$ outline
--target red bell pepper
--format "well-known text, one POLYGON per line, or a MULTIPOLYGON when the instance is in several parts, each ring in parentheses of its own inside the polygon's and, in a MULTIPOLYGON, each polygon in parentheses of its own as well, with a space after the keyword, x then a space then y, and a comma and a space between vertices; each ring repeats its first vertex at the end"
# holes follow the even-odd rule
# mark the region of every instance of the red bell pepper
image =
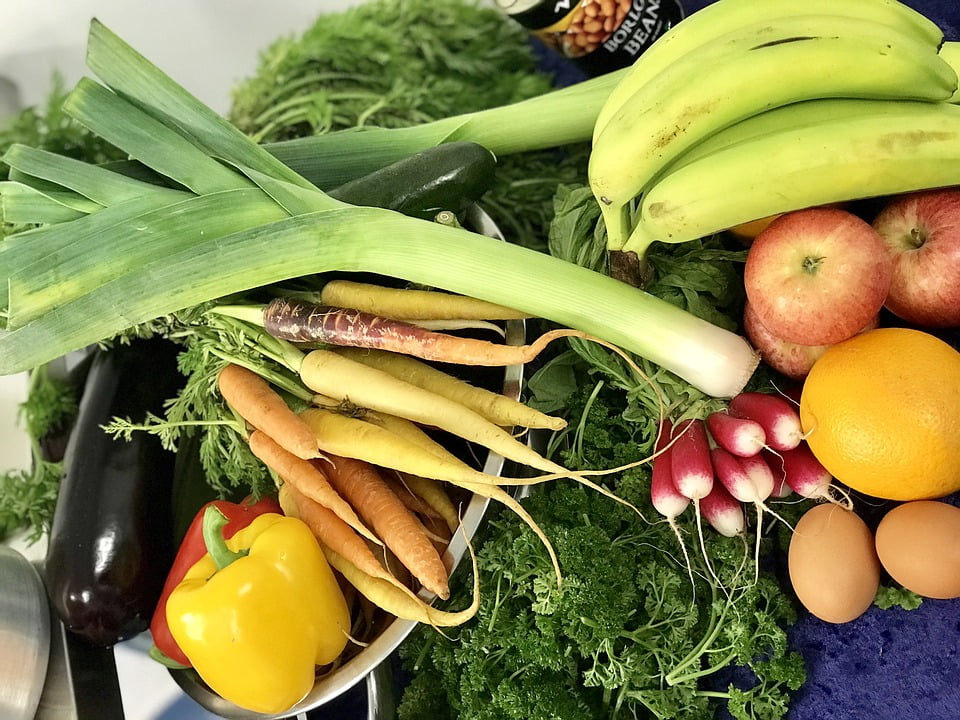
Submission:
POLYGON ((169 572, 151 620, 150 629, 153 641, 153 647, 150 652, 151 657, 166 665, 190 667, 191 663, 175 641, 168 627, 166 616, 167 599, 188 572, 207 552, 203 534, 203 517, 208 506, 213 505, 225 515, 228 521, 223 530, 224 539, 229 539, 238 531, 246 527, 257 517, 266 513, 283 513, 276 498, 265 496, 255 503, 250 497, 239 503, 217 500, 206 504, 198 511, 186 533, 169 572))

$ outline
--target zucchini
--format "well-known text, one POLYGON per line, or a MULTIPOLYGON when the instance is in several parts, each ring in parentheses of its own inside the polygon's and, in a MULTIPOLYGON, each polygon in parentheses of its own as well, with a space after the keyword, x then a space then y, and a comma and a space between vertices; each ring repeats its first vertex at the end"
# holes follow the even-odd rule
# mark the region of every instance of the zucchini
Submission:
POLYGON ((432 219, 440 212, 445 210, 460 215, 493 185, 497 158, 488 149, 474 142, 455 141, 428 148, 364 176, 353 180, 329 191, 330 196, 353 205, 385 208, 423 219, 432 219))
POLYGON ((108 647, 146 630, 174 555, 171 515, 171 496, 175 454, 163 448, 155 435, 136 431, 130 441, 111 438, 101 427, 115 417, 127 417, 139 423, 148 412, 161 415, 165 399, 175 396, 184 381, 176 366, 177 344, 156 337, 95 352, 64 458, 64 471, 50 532, 44 570, 51 605, 68 630, 97 647, 108 647))

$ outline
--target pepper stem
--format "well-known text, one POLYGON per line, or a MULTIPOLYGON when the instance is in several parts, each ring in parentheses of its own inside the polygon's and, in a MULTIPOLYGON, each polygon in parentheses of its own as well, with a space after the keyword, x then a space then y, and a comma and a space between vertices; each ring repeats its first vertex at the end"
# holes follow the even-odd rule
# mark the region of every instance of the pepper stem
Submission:
POLYGON ((249 551, 245 550, 237 552, 230 549, 227 545, 223 533, 223 529, 229 521, 225 514, 217 507, 211 503, 205 510, 203 519, 202 530, 203 539, 207 550, 214 562, 218 571, 223 569, 236 560, 246 556, 249 551))

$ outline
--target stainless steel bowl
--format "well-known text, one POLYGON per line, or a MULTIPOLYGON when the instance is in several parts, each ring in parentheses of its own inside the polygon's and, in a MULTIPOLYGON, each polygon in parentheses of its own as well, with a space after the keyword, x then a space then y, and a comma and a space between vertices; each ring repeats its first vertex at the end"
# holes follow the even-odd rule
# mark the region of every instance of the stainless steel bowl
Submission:
MULTIPOLYGON (((191 670, 171 670, 171 675, 185 693, 207 710, 229 720, 265 720, 303 716, 340 696, 365 679, 368 683, 368 697, 383 705, 383 683, 389 683, 389 671, 384 673, 386 661, 416 626, 416 622, 395 619, 366 647, 334 671, 319 678, 308 695, 294 707, 280 714, 268 715, 241 708, 216 694, 191 670)), ((461 529, 453 537, 447 550, 454 568, 459 563, 466 551, 465 537, 472 538, 479 526, 489 504, 489 499, 474 495, 468 504, 461 521, 461 529)), ((481 209, 475 206, 468 211, 466 224, 475 231, 503 240, 502 234, 490 217, 481 209)), ((510 366, 505 369, 501 392, 511 398, 519 400, 523 377, 523 366, 510 366)), ((505 322, 505 342, 509 344, 524 344, 526 330, 524 320, 505 322)), ((488 452, 482 467, 483 472, 493 475, 502 475, 505 461, 502 456, 488 452)), ((424 590, 420 595, 428 602, 436 598, 424 590)), ((385 708, 381 708, 370 716, 375 717, 385 708)))
POLYGON ((0 679, 0 718, 7 720, 33 720, 36 713, 47 670, 50 647, 50 620, 46 592, 40 575, 27 558, 13 548, 0 545, 0 679))

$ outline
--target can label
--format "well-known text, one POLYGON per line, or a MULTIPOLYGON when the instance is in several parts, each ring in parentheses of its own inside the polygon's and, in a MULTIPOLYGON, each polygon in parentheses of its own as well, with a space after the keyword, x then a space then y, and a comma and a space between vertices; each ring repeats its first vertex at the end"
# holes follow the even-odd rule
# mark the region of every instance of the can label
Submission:
POLYGON ((658 37, 683 18, 683 9, 677 0, 551 0, 534 4, 519 0, 511 7, 504 7, 508 14, 545 43, 576 63, 589 73, 599 74, 631 65, 658 37))

